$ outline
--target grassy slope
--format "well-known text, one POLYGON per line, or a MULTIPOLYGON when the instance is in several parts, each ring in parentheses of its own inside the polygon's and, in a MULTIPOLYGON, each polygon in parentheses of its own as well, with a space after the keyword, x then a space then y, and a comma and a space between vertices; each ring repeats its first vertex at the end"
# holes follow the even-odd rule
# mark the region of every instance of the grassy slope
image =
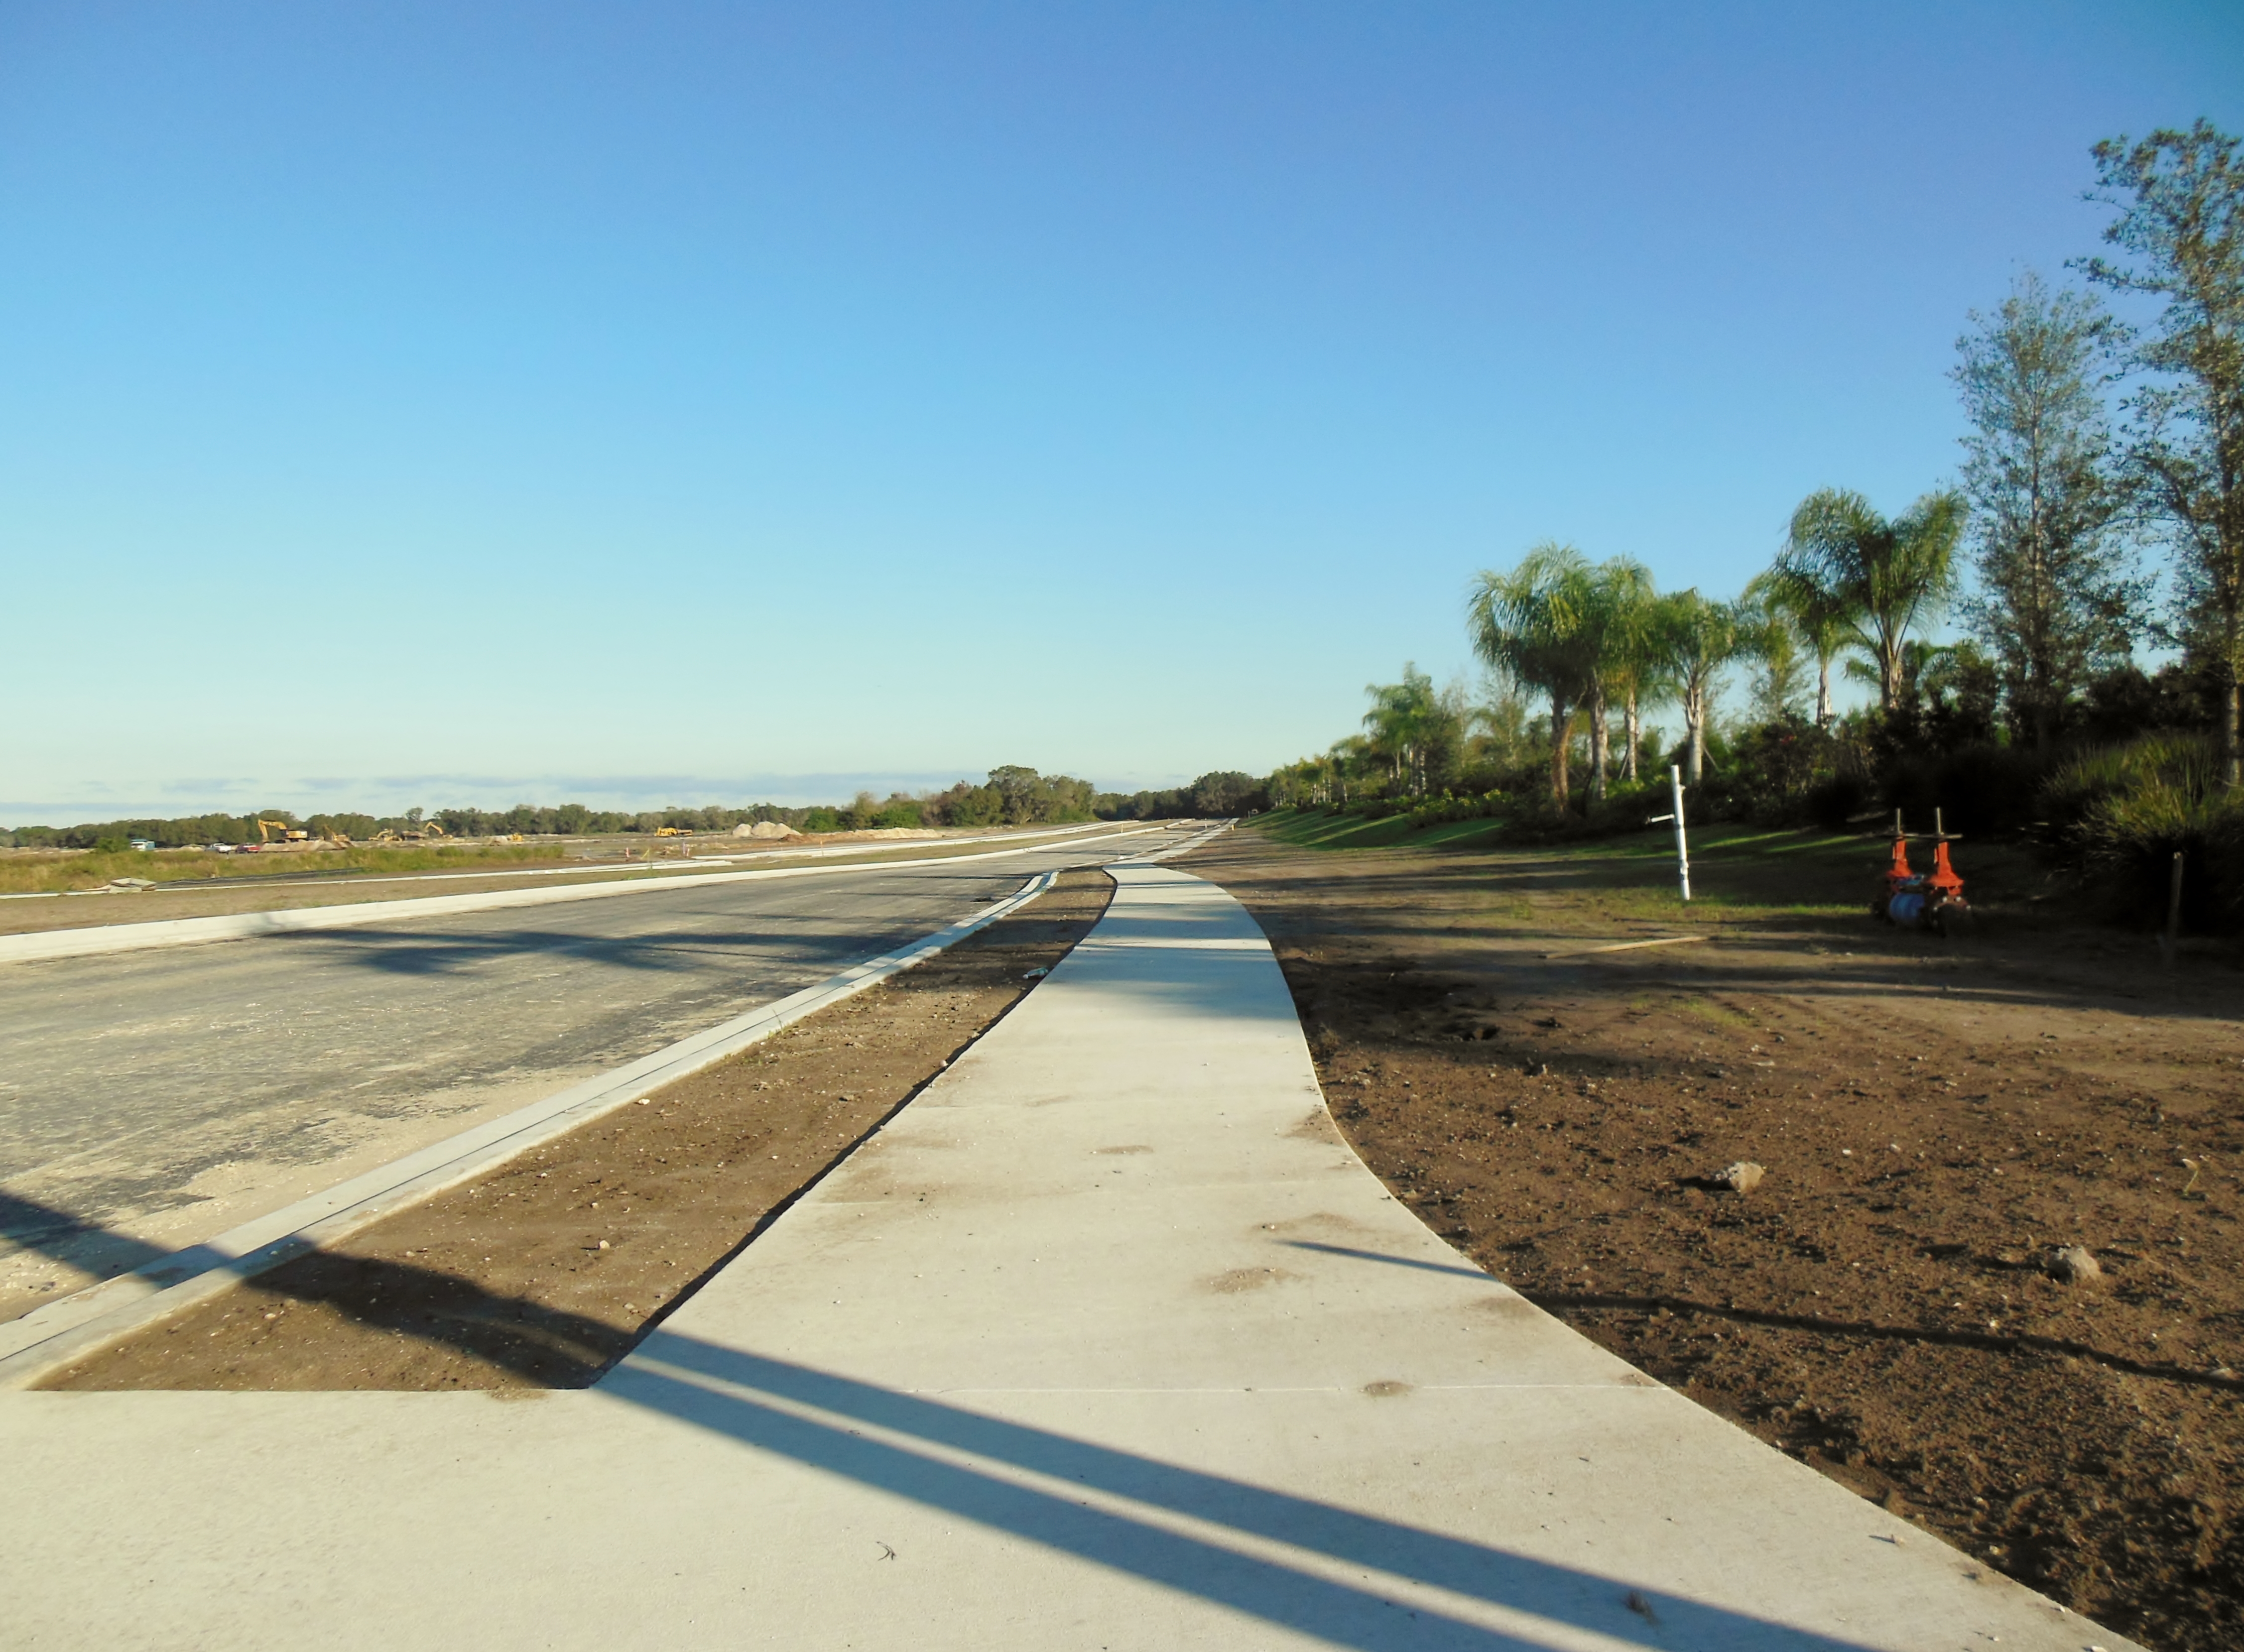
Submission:
MULTIPOLYGON (((1610 916, 1681 915, 1676 900, 1673 837, 1665 826, 1611 838, 1550 845, 1506 844, 1501 823, 1487 820, 1449 822, 1415 831, 1404 816, 1375 820, 1286 809, 1258 817, 1250 825, 1283 844, 1323 850, 1423 849, 1493 853, 1547 887, 1598 892, 1600 906, 1610 916)), ((1693 828, 1690 840, 1694 912, 1717 911, 1734 918, 1756 915, 1853 916, 1865 910, 1889 855, 1885 839, 1822 831, 1725 825, 1693 828)), ((1954 853, 1976 908, 2017 913, 2045 881, 2028 855, 2012 846, 1962 845, 1954 853)), ((1921 869, 1930 856, 1922 846, 1911 849, 1921 869)))

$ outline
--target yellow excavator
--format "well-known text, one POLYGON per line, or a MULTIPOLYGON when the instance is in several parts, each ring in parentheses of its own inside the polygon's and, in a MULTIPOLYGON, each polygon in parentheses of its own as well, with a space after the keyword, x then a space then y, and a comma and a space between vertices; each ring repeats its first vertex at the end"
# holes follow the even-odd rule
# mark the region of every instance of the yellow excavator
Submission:
POLYGON ((310 834, 308 830, 292 826, 285 820, 258 819, 254 823, 260 833, 260 844, 269 844, 274 841, 275 833, 283 843, 309 841, 310 834))

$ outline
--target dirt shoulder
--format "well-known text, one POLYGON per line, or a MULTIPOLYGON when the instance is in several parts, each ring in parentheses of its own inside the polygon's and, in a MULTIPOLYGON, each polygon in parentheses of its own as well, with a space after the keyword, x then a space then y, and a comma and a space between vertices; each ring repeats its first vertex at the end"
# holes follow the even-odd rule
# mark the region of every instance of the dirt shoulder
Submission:
POLYGON ((585 1386, 1024 996, 1030 974, 1055 965, 1104 912, 1113 886, 1103 871, 1065 873, 1053 891, 929 961, 705 1070, 365 1231, 331 1251, 299 1259, 91 1356, 43 1385, 54 1389, 424 1390, 565 1387, 585 1386))
POLYGON ((2109 1626, 2165 1649, 2244 1645, 2244 1256, 2237 1172, 2244 1167, 2244 979, 2231 960, 2196 958, 2171 977, 2134 937, 1992 925, 1957 943, 1881 928, 1860 914, 1878 853, 1787 859, 1781 842, 1698 867, 1705 904, 1679 908, 1659 857, 1580 849, 1545 853, 1302 850, 1240 831, 1179 863, 1241 898, 1274 939, 1339 1122, 1376 1174, 1480 1264, 1613 1352, 1850 1487, 2109 1626), (2094 1254, 2102 1278, 2072 1285, 2051 1276, 2053 1252, 2077 1244, 2094 1254), (1714 1174, 1741 1160, 1767 1168, 1748 1195, 1716 1188, 1714 1174), (1674 935, 1691 943, 1595 954, 1588 947, 1674 935))

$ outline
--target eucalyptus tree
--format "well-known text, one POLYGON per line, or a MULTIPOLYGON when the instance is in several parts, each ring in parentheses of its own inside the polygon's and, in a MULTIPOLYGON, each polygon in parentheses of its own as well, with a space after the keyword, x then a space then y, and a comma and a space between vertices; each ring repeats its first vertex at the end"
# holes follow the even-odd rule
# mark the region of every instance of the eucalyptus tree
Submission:
POLYGON ((1911 632, 1936 620, 1956 589, 1957 551, 1968 511, 1962 496, 1948 489, 1926 494, 1900 516, 1889 520, 1876 512, 1859 492, 1824 489, 1803 501, 1792 517, 1789 535, 1774 570, 1778 582, 1820 612, 1841 617, 1845 640, 1869 654, 1878 672, 1882 708, 1890 714, 1903 705, 1902 651, 1911 632))
POLYGON ((2223 755, 2229 785, 2244 786, 2244 159, 2238 142, 2200 119, 2187 131, 2160 130, 2136 144, 2117 138, 2094 146, 2101 200, 2119 209, 2104 239, 2141 260, 2132 269, 2091 259, 2085 266, 2089 278, 2114 289, 2162 297, 2166 307, 2134 354, 2153 379, 2133 397, 2127 463, 2173 539, 2179 563, 2181 630, 2193 651, 2214 662, 2223 680, 2223 755))
POLYGON ((2112 467, 2112 439, 2101 391, 2111 380, 2119 329, 2092 294, 2053 291, 2029 272, 1992 316, 1971 313, 1972 329, 1957 341, 1960 360, 1953 373, 1973 428, 1964 439, 1979 590, 1963 606, 1972 629, 1995 652, 2015 726, 2044 746, 2086 678, 2129 659, 2146 592, 2133 575, 2129 549, 2117 529, 2125 496, 2112 467))
POLYGON ((1720 691, 1721 670, 1746 651, 1752 621, 1749 611, 1742 604, 1710 601, 1692 588, 1661 599, 1658 629, 1673 673, 1686 728, 1686 779, 1693 786, 1701 780, 1711 707, 1720 691))
POLYGON ((1532 548, 1517 566, 1505 573, 1484 570, 1477 576, 1468 600, 1468 623, 1475 651, 1487 665, 1522 688, 1547 696, 1551 706, 1551 797, 1562 809, 1570 800, 1569 751, 1574 716, 1593 690, 1597 661, 1597 580, 1588 559, 1573 546, 1546 541, 1532 548))

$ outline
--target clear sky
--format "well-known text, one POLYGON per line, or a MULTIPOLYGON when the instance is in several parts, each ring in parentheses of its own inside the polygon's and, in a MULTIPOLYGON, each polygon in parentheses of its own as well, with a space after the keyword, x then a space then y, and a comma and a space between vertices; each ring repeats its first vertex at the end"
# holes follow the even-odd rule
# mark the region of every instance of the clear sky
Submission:
POLYGON ((1967 308, 1998 303, 2013 273, 2093 250, 2105 212, 2081 201, 2094 139, 2204 117, 2244 129, 2244 8, 2230 3, 1827 4, 1144 3, 144 3, 16 0, 0 8, 0 590, 6 617, 0 822, 231 806, 781 800, 948 780, 1016 761, 1124 787, 1288 761, 1355 728, 1367 681, 1465 670, 1465 583, 1547 536, 1645 559, 1665 584, 1729 592, 1768 559, 1802 494, 1848 484, 1891 510, 1954 474, 1959 419, 1945 374, 1967 308))

